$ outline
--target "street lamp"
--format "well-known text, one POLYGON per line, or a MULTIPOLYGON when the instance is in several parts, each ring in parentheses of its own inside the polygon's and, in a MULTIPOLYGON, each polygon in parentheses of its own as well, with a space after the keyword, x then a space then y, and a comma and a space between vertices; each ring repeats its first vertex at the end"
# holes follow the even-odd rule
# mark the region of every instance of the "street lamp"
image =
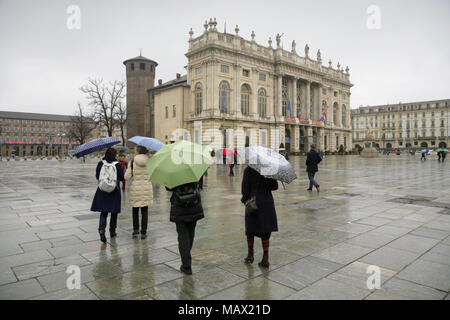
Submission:
POLYGON ((63 153, 63 146, 62 141, 64 136, 65 138, 66 134, 64 133, 60 132, 56 135, 59 137, 60 137, 60 151, 59 155, 61 158, 61 154, 63 153))

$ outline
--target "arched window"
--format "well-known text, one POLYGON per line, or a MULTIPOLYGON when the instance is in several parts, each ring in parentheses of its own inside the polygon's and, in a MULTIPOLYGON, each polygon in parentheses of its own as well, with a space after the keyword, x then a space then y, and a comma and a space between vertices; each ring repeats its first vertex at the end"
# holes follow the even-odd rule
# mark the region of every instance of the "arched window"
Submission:
POLYGON ((248 85, 247 84, 243 84, 241 88, 241 110, 243 115, 248 115, 249 113, 249 108, 250 94, 250 90, 248 85))
POLYGON ((201 113, 202 111, 202 96, 203 90, 202 85, 199 81, 195 86, 195 114, 197 115, 201 113))
POLYGON ((266 115, 266 93, 265 89, 261 88, 258 91, 258 113, 260 117, 265 117, 266 115))
POLYGON ((226 81, 222 81, 219 85, 219 108, 221 113, 229 113, 230 92, 230 86, 228 82, 226 81))
POLYGON ((334 125, 338 126, 338 105, 336 101, 333 105, 333 121, 334 125))
POLYGON ((346 113, 347 115, 346 108, 346 107, 343 103, 341 113, 341 122, 342 126, 346 126, 347 121, 346 121, 347 119, 346 113))

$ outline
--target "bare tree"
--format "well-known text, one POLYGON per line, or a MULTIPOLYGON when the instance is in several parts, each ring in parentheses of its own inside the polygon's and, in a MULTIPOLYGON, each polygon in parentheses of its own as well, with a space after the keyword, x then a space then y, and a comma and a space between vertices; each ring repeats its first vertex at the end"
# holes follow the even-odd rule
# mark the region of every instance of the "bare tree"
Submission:
POLYGON ((102 80, 92 79, 88 79, 88 83, 79 89, 84 93, 85 93, 90 105, 94 108, 94 116, 96 121, 100 124, 105 126, 109 137, 113 136, 113 132, 116 122, 116 116, 118 105, 122 103, 122 100, 125 96, 125 81, 116 81, 105 84, 102 80))
POLYGON ((82 105, 78 102, 77 110, 71 118, 71 123, 68 129, 67 133, 71 140, 75 140, 81 144, 84 144, 91 134, 91 132, 96 128, 95 122, 92 116, 86 115, 86 113, 81 106, 82 105))
POLYGON ((124 131, 127 118, 127 113, 126 106, 121 102, 123 101, 119 101, 119 104, 118 102, 115 115, 115 119, 120 128, 122 140, 122 145, 125 146, 125 140, 126 140, 124 131))

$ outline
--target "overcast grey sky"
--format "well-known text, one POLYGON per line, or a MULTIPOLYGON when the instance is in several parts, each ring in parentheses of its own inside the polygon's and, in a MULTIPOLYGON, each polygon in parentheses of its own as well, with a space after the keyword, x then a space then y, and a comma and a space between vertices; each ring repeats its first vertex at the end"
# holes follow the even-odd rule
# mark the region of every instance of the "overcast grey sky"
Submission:
POLYGON ((170 80, 178 73, 185 73, 189 28, 193 28, 195 37, 202 33, 204 20, 216 16, 219 31, 223 31, 225 21, 228 32, 234 33, 235 24, 239 25, 241 36, 249 39, 253 29, 257 42, 266 46, 270 35, 274 41, 277 33, 284 33, 282 40, 285 49, 290 50, 292 39, 297 42, 297 51, 303 55, 303 47, 308 43, 313 58, 320 47, 324 64, 330 59, 336 64, 350 67, 350 78, 353 84, 351 106, 367 105, 450 98, 450 43, 448 39, 450 28, 450 0, 413 1, 319 0, 236 1, 172 0, 159 1, 117 0, 53 0, 22 1, 18 0, 0 0, 0 110, 69 114, 74 112, 77 101, 85 102, 79 88, 90 76, 107 80, 125 80, 124 60, 138 55, 141 47, 143 55, 158 62, 156 79, 170 80), (78 5, 81 11, 81 30, 69 30, 66 25, 69 16, 66 12, 69 5, 78 5), (380 29, 372 30, 367 27, 369 16, 367 9, 371 4, 380 7, 380 29))

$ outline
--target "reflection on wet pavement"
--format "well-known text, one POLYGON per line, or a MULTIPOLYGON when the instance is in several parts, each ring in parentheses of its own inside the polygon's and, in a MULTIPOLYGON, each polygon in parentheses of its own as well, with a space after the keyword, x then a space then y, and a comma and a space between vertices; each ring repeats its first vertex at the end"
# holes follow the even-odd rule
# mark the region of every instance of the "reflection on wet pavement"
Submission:
POLYGON ((448 164, 435 161, 420 162, 416 156, 405 156, 371 159, 363 159, 358 156, 328 156, 323 161, 316 176, 321 188, 321 193, 305 191, 308 185, 304 157, 290 157, 299 178, 274 193, 280 232, 273 233, 270 246, 270 270, 261 269, 257 263, 263 254, 259 239, 255 240, 255 263, 248 265, 242 262, 247 253, 240 191, 243 166, 236 166, 234 177, 228 176, 228 166, 212 165, 202 196, 205 218, 198 223, 193 250, 193 276, 185 276, 179 272, 180 263, 175 225, 169 221, 169 194, 162 186, 154 185, 154 204, 149 210, 149 227, 147 240, 133 239, 131 215, 127 191, 123 194, 122 209, 118 222, 118 236, 103 245, 98 238, 98 214, 89 211, 96 186, 95 169, 98 159, 90 159, 84 164, 77 160, 69 160, 63 163, 48 160, 0 162, 0 299, 344 299, 447 299, 450 287, 450 177, 448 164), (81 271, 81 290, 68 290, 66 267, 77 264, 81 271), (381 269, 381 290, 367 289, 367 268, 372 264, 381 269))

